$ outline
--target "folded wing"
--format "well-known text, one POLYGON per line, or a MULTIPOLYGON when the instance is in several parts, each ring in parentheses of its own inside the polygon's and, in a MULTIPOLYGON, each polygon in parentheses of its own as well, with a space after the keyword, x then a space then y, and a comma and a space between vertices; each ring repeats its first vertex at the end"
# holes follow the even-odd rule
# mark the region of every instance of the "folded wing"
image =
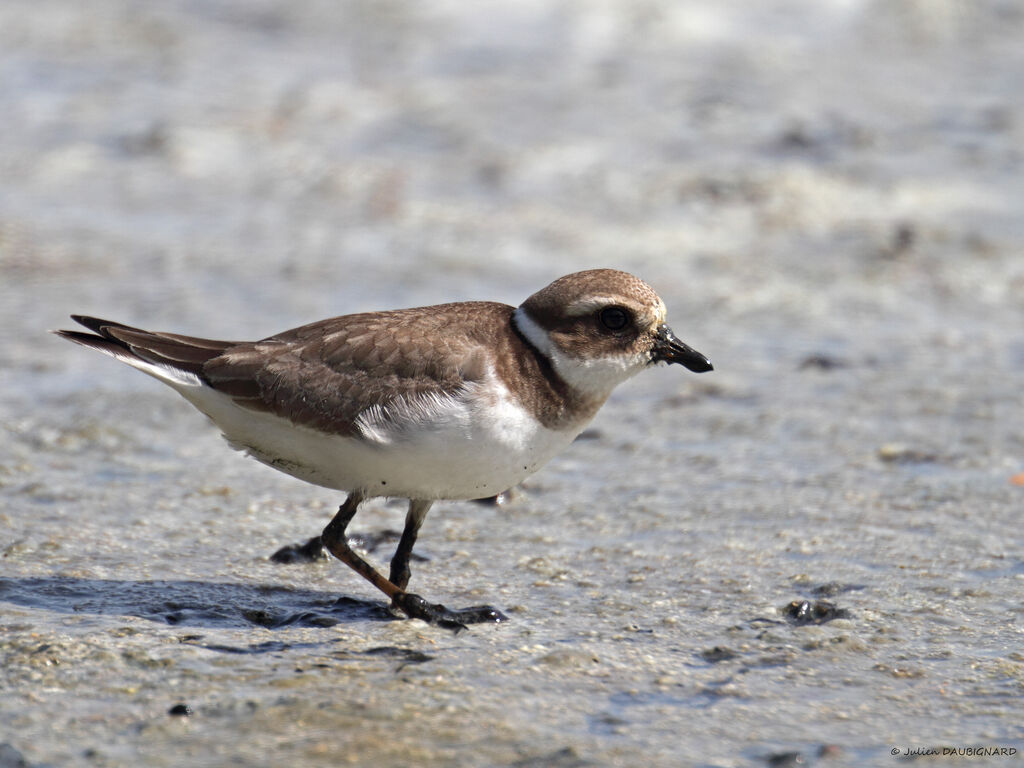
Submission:
POLYGON ((512 309, 501 304, 473 303, 487 311, 491 323, 463 323, 441 318, 429 308, 344 316, 307 325, 255 342, 218 341, 162 332, 151 332, 111 321, 76 315, 71 317, 94 333, 61 330, 58 335, 115 357, 175 387, 208 386, 244 408, 272 413, 292 422, 341 435, 360 437, 362 424, 371 423, 378 428, 394 418, 407 417, 410 409, 456 395, 467 383, 484 379, 490 368, 479 343, 470 343, 470 337, 495 331, 508 320, 512 309))

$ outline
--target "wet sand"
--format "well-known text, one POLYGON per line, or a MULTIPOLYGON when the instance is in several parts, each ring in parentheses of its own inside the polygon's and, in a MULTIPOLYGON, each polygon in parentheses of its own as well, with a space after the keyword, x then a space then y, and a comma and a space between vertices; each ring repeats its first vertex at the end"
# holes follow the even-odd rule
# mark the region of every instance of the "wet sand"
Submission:
MULTIPOLYGON (((1024 591, 1024 218, 1021 9, 1005 2, 561 3, 407 6, 385 3, 10 2, 0 7, 0 170, 0 313, 6 332, 0 361, 0 765, 195 766, 850 766, 899 764, 907 749, 937 750, 921 764, 1018 765, 1024 745, 1024 659, 1020 614, 1024 591), (676 334, 713 359, 712 375, 659 367, 623 386, 573 447, 528 481, 509 504, 437 503, 422 530, 412 587, 451 606, 494 603, 511 621, 455 633, 388 615, 374 591, 337 562, 277 566, 268 555, 319 531, 342 499, 233 454, 200 415, 156 381, 46 334, 74 311, 190 334, 250 339, 333 314, 468 299, 518 302, 556 276, 597 265, 627 269, 649 280, 665 299, 676 334), (1004 754, 942 754, 981 746, 1004 754)), ((360 511, 352 530, 366 535, 402 527, 403 505, 380 500, 360 511)), ((369 555, 385 564, 386 542, 369 555)))

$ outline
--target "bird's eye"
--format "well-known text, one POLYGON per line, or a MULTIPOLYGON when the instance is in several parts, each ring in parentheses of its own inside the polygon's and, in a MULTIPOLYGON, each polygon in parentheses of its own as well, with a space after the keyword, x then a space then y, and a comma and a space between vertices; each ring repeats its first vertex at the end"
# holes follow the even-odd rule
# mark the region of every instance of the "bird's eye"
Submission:
POLYGON ((605 328, 612 331, 618 331, 625 328, 629 321, 629 314, 621 307, 612 306, 602 310, 599 315, 600 321, 605 328))

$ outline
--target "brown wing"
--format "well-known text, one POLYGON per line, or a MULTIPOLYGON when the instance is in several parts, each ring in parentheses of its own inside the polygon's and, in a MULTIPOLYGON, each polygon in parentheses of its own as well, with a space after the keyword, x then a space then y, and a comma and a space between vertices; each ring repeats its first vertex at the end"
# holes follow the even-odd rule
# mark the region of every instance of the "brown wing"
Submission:
POLYGON ((203 363, 200 375, 214 388, 229 395, 244 407, 268 411, 296 423, 346 435, 356 434, 355 421, 362 412, 377 405, 385 411, 394 400, 449 393, 486 375, 488 341, 507 328, 513 308, 489 302, 474 302, 413 309, 343 316, 303 326, 260 341, 233 345, 203 363))

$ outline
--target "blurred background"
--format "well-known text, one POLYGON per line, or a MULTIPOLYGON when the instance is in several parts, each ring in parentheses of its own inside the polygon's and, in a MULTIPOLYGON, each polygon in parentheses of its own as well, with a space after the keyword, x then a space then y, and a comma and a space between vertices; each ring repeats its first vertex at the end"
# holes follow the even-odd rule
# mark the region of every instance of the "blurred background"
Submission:
MULTIPOLYGON (((377 764, 466 765, 705 765, 890 764, 890 745, 1022 743, 1020 628, 1024 436, 1024 6, 1016 0, 520 1, 264 0, 5 0, 0 6, 0 397, 4 652, 9 690, 0 735, 34 763, 173 764, 183 743, 208 762, 337 764, 354 742, 377 764), (663 369, 621 388, 585 440, 544 471, 507 513, 461 505, 432 513, 417 579, 432 598, 520 605, 511 627, 452 638, 391 623, 345 624, 347 648, 399 647, 438 655, 400 680, 389 657, 365 663, 340 695, 322 676, 289 705, 274 688, 315 652, 245 657, 240 669, 182 655, 179 638, 131 597, 152 580, 188 576, 201 603, 256 600, 252 592, 202 597, 214 581, 363 594, 336 569, 276 571, 262 558, 278 545, 313 534, 338 499, 230 456, 201 418, 145 377, 45 334, 75 312, 212 338, 256 338, 330 315, 475 298, 515 304, 559 275, 596 266, 624 269, 647 279, 664 298, 675 333, 713 359, 716 373, 698 378, 663 369), (790 629, 779 607, 828 584, 853 619, 790 629), (177 695, 217 713, 219 726, 192 724, 191 741, 164 721, 177 695), (85 616, 47 580, 57 571, 100 601, 85 616), (39 671, 41 645, 76 661, 77 677, 39 671), (371 714, 326 716, 341 700, 371 714), (493 736, 487 747, 466 737, 462 727, 493 736), (486 588, 460 593, 460 572, 486 588), (68 735, 60 744, 49 736, 55 717, 68 735), (252 721, 239 696, 267 715, 252 721), (126 625, 138 638, 109 640, 126 625)), ((187 630, 233 642, 326 642, 323 628, 270 631, 237 620, 187 630)), ((400 526, 401 510, 383 506, 365 527, 400 526)))
POLYGON ((843 335, 866 314, 888 313, 893 322, 926 322, 941 303, 958 300, 981 312, 1022 294, 1020 267, 1006 256, 1019 254, 1022 198, 1020 98, 1022 6, 1015 2, 831 0, 827 2, 507 2, 409 4, 386 2, 22 2, 11 0, 0 11, 5 127, 0 138, 0 244, 6 285, 2 309, 22 332, 57 323, 68 310, 118 313, 129 320, 235 337, 269 334, 291 323, 358 310, 473 297, 515 302, 561 273, 605 264, 639 272, 708 337, 727 334, 734 323, 706 323, 712 317, 791 315, 814 325, 803 333, 843 335), (877 304, 868 308, 856 297, 869 282, 877 304))

